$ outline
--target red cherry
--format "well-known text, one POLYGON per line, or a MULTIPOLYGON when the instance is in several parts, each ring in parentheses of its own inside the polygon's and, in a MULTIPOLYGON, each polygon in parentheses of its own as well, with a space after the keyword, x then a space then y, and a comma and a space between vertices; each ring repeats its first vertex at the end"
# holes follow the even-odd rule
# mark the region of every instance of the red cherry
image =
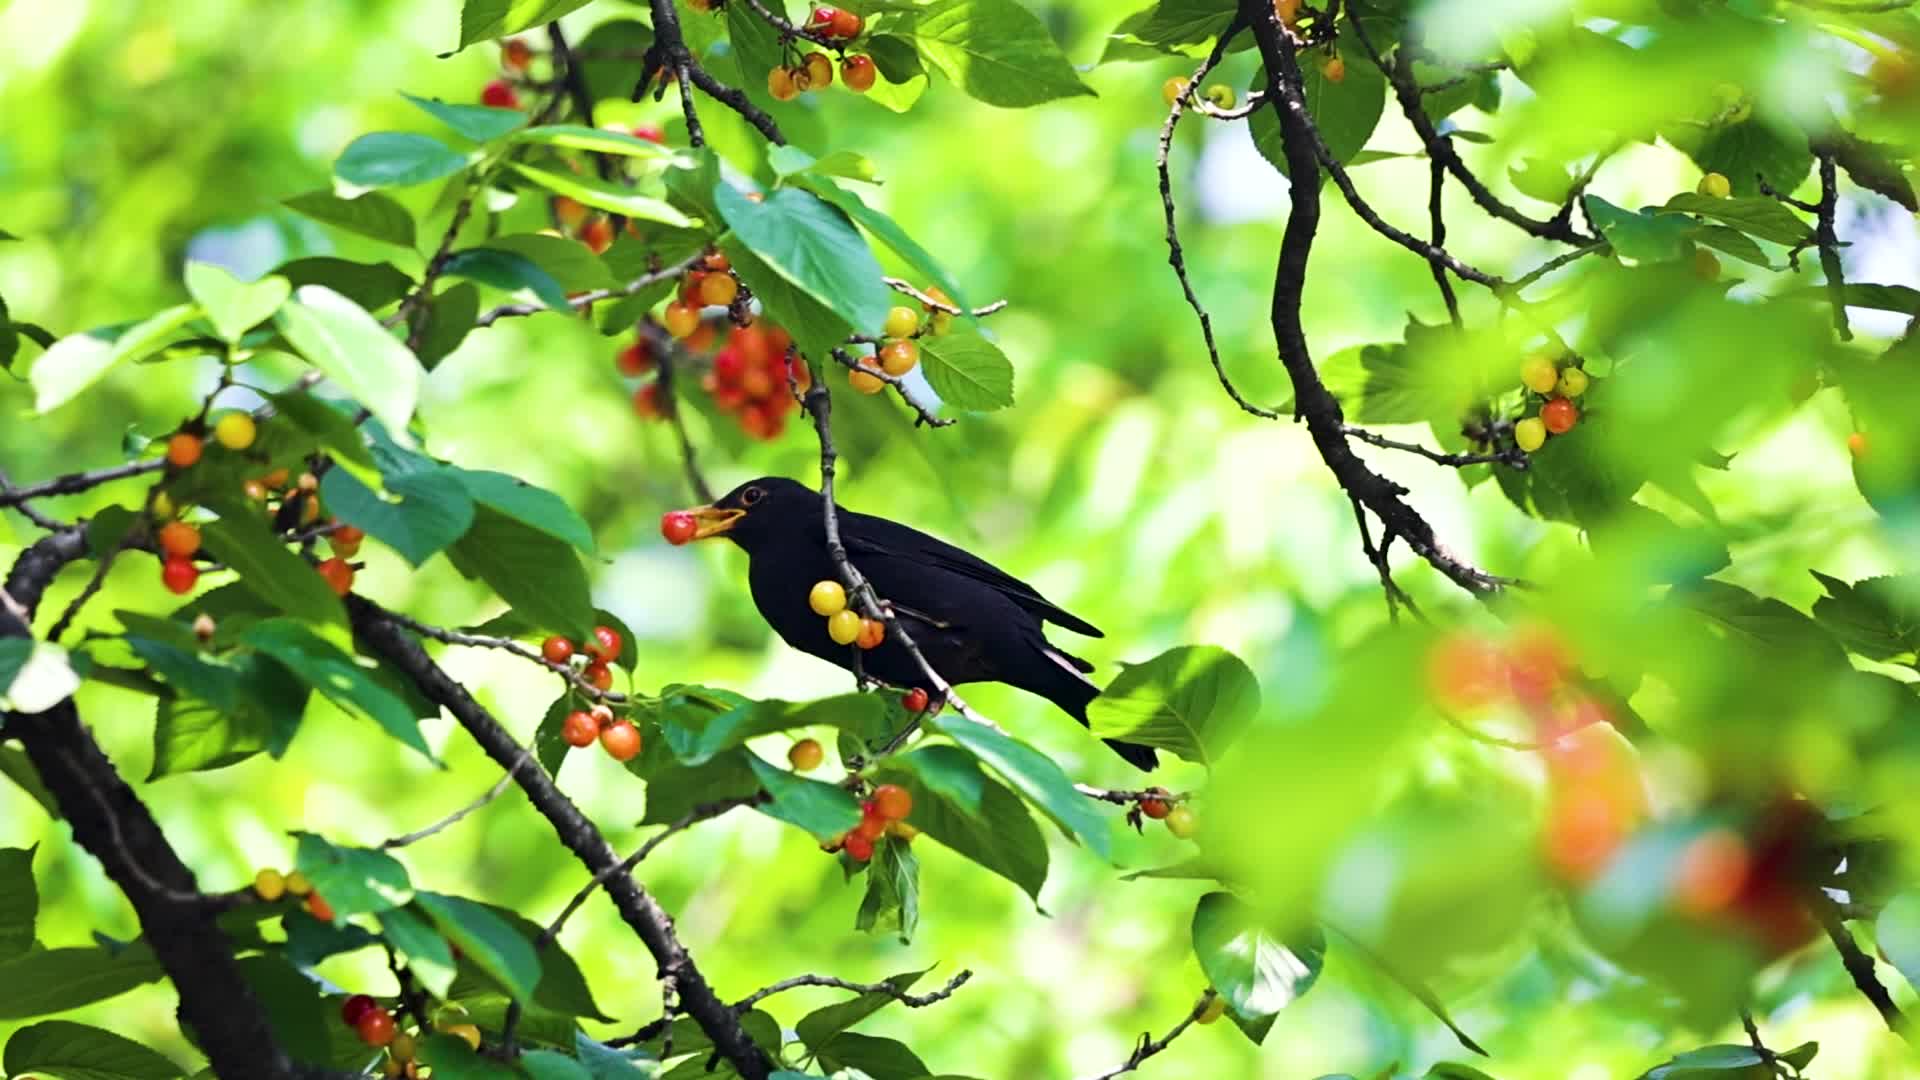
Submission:
POLYGON ((662 418, 664 413, 659 400, 659 383, 651 382, 637 388, 633 398, 633 405, 636 415, 643 419, 654 420, 662 418))
POLYGON ((531 63, 533 51, 527 43, 518 39, 509 39, 502 42, 502 66, 512 71, 525 71, 531 63))
POLYGON ((882 784, 875 789, 872 801, 876 815, 888 822, 902 820, 911 812, 913 801, 911 795, 906 789, 894 784, 882 784))
POLYGON ((747 363, 743 354, 732 346, 722 349, 715 354, 713 360, 713 369, 715 376, 724 382, 738 382, 747 370, 747 363))
MULTIPOLYGON (((1140 800, 1138 804, 1143 815, 1148 818, 1158 820, 1166 818, 1173 808, 1173 804, 1165 798, 1149 797, 1140 800)), ((1165 788, 1157 787, 1147 789, 1152 795, 1163 796, 1170 794, 1165 788)))
POLYGON ((851 832, 844 838, 842 850, 851 858, 858 862, 865 862, 871 859, 873 852, 874 839, 858 832, 851 832))
POLYGON ((653 362, 650 349, 644 340, 637 340, 623 349, 617 356, 616 365, 621 374, 631 377, 639 376, 652 368, 653 362))
POLYGON ((354 578, 354 569, 342 559, 337 557, 325 560, 318 564, 317 570, 328 585, 338 596, 345 597, 351 590, 354 578))
POLYGON ((607 218, 599 217, 589 221, 582 231, 579 239, 595 254, 602 254, 611 246, 613 239, 613 230, 611 222, 607 218))
POLYGON ((1431 693, 1442 707, 1458 711, 1469 711, 1487 706, 1503 697, 1507 691, 1506 659, 1498 649, 1484 639, 1470 633, 1460 633, 1436 643, 1429 657, 1428 676, 1431 693))
POLYGON ((623 640, 618 631, 603 625, 593 627, 591 642, 585 643, 585 650, 588 655, 604 663, 612 663, 618 660, 622 650, 623 640))
POLYGON ((835 13, 830 22, 830 33, 833 37, 844 40, 850 40, 859 36, 864 27, 864 20, 858 13, 842 9, 835 13))
POLYGON ((870 57, 863 55, 855 55, 844 58, 841 67, 842 82, 850 89, 858 93, 864 93, 875 84, 877 77, 877 70, 870 57))
POLYGON ((691 513, 684 511, 674 511, 663 515, 661 523, 662 536, 671 544, 682 545, 692 540, 697 530, 697 522, 691 513))
POLYGON ((571 641, 563 637, 556 635, 547 638, 542 644, 542 655, 549 663, 558 664, 566 664, 574 654, 574 647, 571 641))
POLYGON ((562 734, 565 742, 576 748, 583 748, 590 745, 599 738, 601 733, 599 724, 593 716, 585 711, 576 710, 568 714, 563 724, 562 734))
POLYGON ((582 671, 581 676, 587 684, 603 692, 610 690, 613 683, 613 677, 610 669, 605 662, 595 660, 587 665, 582 671))
POLYGON ((163 561, 162 576, 163 585, 170 591, 178 595, 183 595, 194 589, 200 570, 188 559, 170 557, 163 561))
POLYGON ((631 131, 633 137, 658 144, 665 144, 665 133, 662 127, 656 124, 646 123, 635 126, 631 131))
POLYGON ((915 686, 903 697, 902 704, 907 710, 914 713, 924 712, 929 706, 929 696, 926 690, 915 686))
POLYGON ((831 35, 834 22, 840 13, 839 9, 829 6, 824 6, 813 9, 809 19, 809 29, 817 33, 831 35))
POLYGON ((396 1024, 391 1014, 384 1009, 377 1008, 363 1015, 355 1026, 361 1040, 371 1046, 385 1046, 392 1042, 397 1032, 396 1024))
POLYGON ((500 78, 488 82, 482 89, 481 100, 483 104, 492 107, 510 109, 518 107, 517 95, 512 85, 500 78))
POLYGON ((204 440, 198 435, 182 432, 170 437, 167 444, 166 458, 173 467, 182 469, 190 467, 200 460, 204 447, 204 440))
POLYGON ((600 743, 610 756, 621 762, 629 761, 641 751, 641 737, 634 725, 626 721, 618 721, 599 734, 600 743))
POLYGON ((356 1027, 364 1016, 378 1007, 376 1002, 370 995, 356 994, 347 998, 341 1008, 341 1018, 348 1027, 356 1027))
POLYGON ((1548 431, 1554 434, 1563 434, 1572 429, 1578 421, 1579 411, 1572 401, 1563 397, 1555 397, 1545 403, 1540 409, 1540 418, 1548 431))
POLYGON ((889 819, 882 816, 876 801, 868 800, 862 804, 863 818, 850 835, 862 836, 869 840, 877 840, 886 830, 889 819))

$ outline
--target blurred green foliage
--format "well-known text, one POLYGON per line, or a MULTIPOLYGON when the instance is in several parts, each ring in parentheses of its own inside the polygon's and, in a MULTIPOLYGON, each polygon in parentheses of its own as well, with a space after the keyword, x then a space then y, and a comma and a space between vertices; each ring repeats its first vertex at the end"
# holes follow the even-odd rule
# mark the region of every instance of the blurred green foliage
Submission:
MULTIPOLYGON (((1592 163, 1583 219, 1612 245, 1510 303, 1463 285, 1464 333, 1452 334, 1426 266, 1330 200, 1304 296, 1311 345, 1353 420, 1460 451, 1463 420, 1510 421, 1531 410, 1515 378, 1522 356, 1565 343, 1594 376, 1582 423, 1529 461, 1463 470, 1362 446, 1465 559, 1536 584, 1490 614, 1398 548, 1394 574, 1444 630, 1390 623, 1349 506, 1300 427, 1246 416, 1221 393, 1170 272, 1153 159, 1165 77, 1188 73, 1220 25, 1168 39, 1106 2, 1070 0, 1031 9, 1080 70, 1049 70, 1037 108, 990 108, 1007 90, 931 45, 932 87, 863 101, 836 88, 775 110, 805 151, 865 154, 885 183, 862 194, 935 256, 967 303, 1011 302, 986 325, 1015 370, 1013 407, 922 430, 896 399, 835 392, 841 503, 937 532, 1007 568, 1107 633, 1069 646, 1113 674, 1182 645, 1231 649, 1258 680, 1259 710, 1213 774, 1186 754, 1151 779, 1178 792, 1203 787, 1199 849, 1098 802, 1112 863, 1040 821, 1051 870, 1035 898, 939 844, 918 843, 918 934, 857 933, 863 893, 803 830, 737 813, 671 840, 640 869, 708 976, 729 998, 806 970, 864 981, 934 966, 921 990, 964 966, 974 980, 936 1007, 880 1011, 861 1030, 902 1039, 937 1073, 1062 1077, 1110 1069, 1235 972, 1195 959, 1195 938, 1251 941, 1310 968, 1258 1047, 1223 1025, 1195 1028, 1142 1072, 1194 1076, 1410 1075, 1468 1055, 1418 995, 1432 995, 1505 1077, 1633 1077, 1701 1044, 1744 1042, 1736 1009, 1748 1001, 1776 1050, 1817 1039, 1823 1078, 1920 1076, 1829 949, 1762 913, 1778 950, 1667 910, 1687 843, 1719 825, 1745 831, 1756 859, 1789 792, 1823 807, 1850 859, 1849 898, 1888 911, 1880 977, 1912 1008, 1911 841, 1918 840, 1912 579, 1861 580, 1914 571, 1917 380, 1910 291, 1856 296, 1852 342, 1835 335, 1820 262, 1760 196, 1760 179, 1806 201, 1820 197, 1806 131, 1874 140, 1881 169, 1911 175, 1920 94, 1889 89, 1920 39, 1912 11, 1849 15, 1787 2, 1377 3, 1356 11, 1417 14, 1436 81, 1448 60, 1510 60, 1437 107, 1475 171, 1540 218, 1592 163), (1560 734, 1540 717, 1591 698, 1651 728, 1638 751, 1610 744, 1653 794, 1610 864, 1571 883, 1552 832, 1610 765, 1492 744, 1560 734), (1592 690, 1539 703, 1435 709, 1434 671, 1450 640, 1522 641, 1549 626, 1566 680, 1592 690), (1689 195, 1707 168, 1726 173, 1744 216, 1689 195), (1695 250, 1725 255, 1709 280, 1695 250)), ((442 1, 151 5, 15 0, 0 13, 0 286, 10 316, 64 336, 184 304, 189 257, 254 277, 293 260, 331 256, 421 272, 455 198, 435 183, 387 190, 379 224, 327 229, 286 202, 330 187, 341 150, 368 131, 446 132, 401 94, 471 103, 499 67, 491 42, 463 49, 459 5, 442 1)), ((503 471, 555 492, 590 528, 592 601, 629 628, 633 688, 697 684, 793 702, 843 693, 845 675, 784 647, 754 612, 738 551, 666 546, 653 524, 663 510, 693 503, 672 429, 635 416, 613 355, 629 340, 550 312, 477 329, 422 377, 418 413, 426 450, 467 470, 503 471)), ((499 771, 444 717, 422 722, 429 758, 316 698, 284 757, 163 776, 146 696, 92 681, 77 696, 89 726, 148 803, 206 889, 240 888, 259 867, 293 867, 298 831, 367 847, 440 818, 488 789, 499 771)), ((1172 150, 1186 257, 1237 386, 1258 403, 1288 398, 1266 318, 1287 184, 1269 165, 1278 131, 1188 118, 1172 150)), ((79 402, 30 418, 32 387, 0 380, 0 462, 16 484, 118 463, 198 410, 220 367, 205 357, 120 365, 79 402)), ((401 854, 414 889, 476 898, 543 923, 586 881, 516 790, 401 854)), ((1343 32, 1346 81, 1309 73, 1323 121, 1364 127, 1334 144, 1376 209, 1417 232, 1428 208, 1420 141, 1343 32)), ((0 784, 0 847, 31 848, 44 946, 137 937, 131 908, 25 790, 0 784)), ((560 935, 618 1036, 658 1014, 652 962, 599 896, 560 935)), ((355 589, 429 623, 477 625, 519 597, 373 544, 355 589)), ((757 441, 688 386, 690 436, 716 489, 765 473, 816 480, 819 448, 803 423, 757 441)), ((1893 184, 1855 160, 1844 191, 1848 266, 1905 271, 1855 283, 1910 287, 1920 241, 1893 184)), ((1088 785, 1134 789, 1140 778, 1037 698, 978 686, 968 700, 1088 785)), ((561 783, 623 851, 664 820, 633 773, 585 752, 566 762, 561 783)), ((485 651, 447 649, 443 663, 529 743, 555 696, 550 674, 485 651)), ((1512 279, 1562 250, 1485 218, 1454 184, 1445 199, 1456 256, 1512 279)), ((118 636, 177 606, 144 556, 120 559, 77 625, 118 636)), ((192 1061, 163 981, 66 1014, 192 1061)), ((680 11, 715 70, 752 88, 771 51, 736 4, 723 17, 680 11)), ((629 104, 630 70, 588 54, 598 120, 687 136, 676 97, 629 104)), ((740 119, 700 98, 711 141, 738 174, 766 182, 782 169, 740 119)), ((572 40, 611 48, 641 7, 602 0, 566 16, 572 40)), ((386 965, 366 951, 317 964, 338 988, 391 993, 386 965)), ((590 260, 569 277, 528 238, 517 250, 573 292, 635 277, 590 260)), ((543 199, 477 212, 466 235, 544 228, 543 199)), ((68 518, 135 506, 137 482, 40 504, 68 518)), ((783 1026, 844 993, 809 988, 764 1005, 783 1026)), ((247 366, 245 383, 281 388, 302 368, 283 354, 247 366)), ((465 267, 491 307, 518 263, 465 267)), ((0 518, 0 556, 9 560, 37 531, 12 512, 0 518)), ((1255 84, 1256 56, 1234 51, 1214 80, 1255 84)), ((74 566, 42 604, 59 612, 92 572, 74 566)), ((875 245, 882 269, 927 283, 912 259, 875 245)), ((99 650, 131 665, 140 642, 99 650)), ((718 206, 737 233, 753 210, 718 206)), ((755 744, 779 761, 787 735, 755 744)))

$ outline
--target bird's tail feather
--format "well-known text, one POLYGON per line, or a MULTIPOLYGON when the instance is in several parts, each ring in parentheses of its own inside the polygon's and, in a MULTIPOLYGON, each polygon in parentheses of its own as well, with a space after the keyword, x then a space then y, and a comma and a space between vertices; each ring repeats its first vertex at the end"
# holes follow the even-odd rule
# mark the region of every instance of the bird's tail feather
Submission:
MULTIPOLYGON (((1061 668, 1062 677, 1052 680, 1044 695, 1055 704, 1084 725, 1089 725, 1087 707, 1100 693, 1100 689, 1083 675, 1069 660, 1073 659, 1049 647, 1046 654, 1061 668)), ((1150 771, 1157 767, 1157 753, 1153 747, 1111 739, 1105 739, 1105 743, 1125 760, 1143 771, 1150 771)))

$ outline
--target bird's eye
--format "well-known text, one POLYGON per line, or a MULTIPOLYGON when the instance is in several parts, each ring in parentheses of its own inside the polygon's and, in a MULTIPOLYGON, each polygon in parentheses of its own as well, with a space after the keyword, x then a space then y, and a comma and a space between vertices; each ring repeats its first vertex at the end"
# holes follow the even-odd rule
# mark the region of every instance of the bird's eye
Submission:
POLYGON ((741 494, 741 500, 744 505, 750 506, 757 502, 763 497, 764 493, 762 490, 756 487, 749 487, 741 494))

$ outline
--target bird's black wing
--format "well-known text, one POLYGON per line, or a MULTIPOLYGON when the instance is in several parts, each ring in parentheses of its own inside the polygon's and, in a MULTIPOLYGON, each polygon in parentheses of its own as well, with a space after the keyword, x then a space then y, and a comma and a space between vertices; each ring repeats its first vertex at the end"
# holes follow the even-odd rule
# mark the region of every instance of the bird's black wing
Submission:
POLYGON ((851 556, 866 554, 910 560, 937 567, 977 580, 1008 596, 1021 607, 1046 620, 1086 636, 1103 637, 1101 630, 1044 599, 1033 587, 964 550, 905 525, 887 519, 841 510, 839 516, 842 538, 851 556))

